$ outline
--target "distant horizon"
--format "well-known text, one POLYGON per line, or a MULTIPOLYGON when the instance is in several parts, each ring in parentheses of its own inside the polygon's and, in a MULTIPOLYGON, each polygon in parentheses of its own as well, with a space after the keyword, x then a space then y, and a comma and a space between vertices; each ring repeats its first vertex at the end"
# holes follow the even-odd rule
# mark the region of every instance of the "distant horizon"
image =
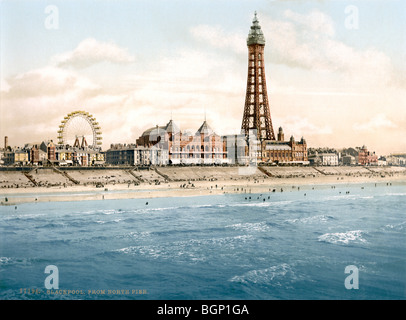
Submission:
POLYGON ((183 130, 196 131, 205 119, 216 133, 222 136, 240 133, 245 98, 248 54, 246 40, 255 10, 265 38, 265 61, 268 96, 274 130, 282 126, 286 137, 305 138, 309 148, 354 148, 364 146, 378 155, 406 153, 406 31, 406 4, 399 1, 281 1, 223 1, 215 3, 208 0, 190 1, 97 1, 54 1, 52 5, 47 1, 5 1, 1 3, 1 34, 0 134, 3 148, 4 137, 8 136, 9 146, 20 146, 37 141, 53 140, 56 144, 58 125, 69 112, 83 110, 93 114, 101 126, 104 150, 117 143, 133 143, 147 129, 157 125, 163 126, 171 119, 183 130))

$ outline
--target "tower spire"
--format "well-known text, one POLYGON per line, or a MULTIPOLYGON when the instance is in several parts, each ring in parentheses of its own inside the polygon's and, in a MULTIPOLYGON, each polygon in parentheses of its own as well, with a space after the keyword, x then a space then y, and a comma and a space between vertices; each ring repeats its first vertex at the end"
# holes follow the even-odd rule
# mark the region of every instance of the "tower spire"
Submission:
POLYGON ((247 40, 247 45, 258 44, 265 45, 265 40, 260 24, 259 26, 259 21, 257 17, 257 13, 255 10, 254 18, 252 22, 252 26, 251 26, 247 40))

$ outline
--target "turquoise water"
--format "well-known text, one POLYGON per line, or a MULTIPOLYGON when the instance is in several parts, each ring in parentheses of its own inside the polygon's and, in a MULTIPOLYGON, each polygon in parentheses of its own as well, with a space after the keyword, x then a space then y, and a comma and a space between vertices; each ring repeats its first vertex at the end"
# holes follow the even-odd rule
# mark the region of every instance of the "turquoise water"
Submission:
POLYGON ((0 207, 0 299, 326 299, 406 299, 406 185, 366 184, 348 186, 295 188, 263 194, 240 194, 216 196, 42 203, 0 207), (48 265, 56 266, 58 290, 47 291, 45 280, 51 274, 43 272, 48 265), (352 265, 358 272, 358 289, 348 289, 345 285, 346 278, 357 274, 345 273, 345 267, 352 265))

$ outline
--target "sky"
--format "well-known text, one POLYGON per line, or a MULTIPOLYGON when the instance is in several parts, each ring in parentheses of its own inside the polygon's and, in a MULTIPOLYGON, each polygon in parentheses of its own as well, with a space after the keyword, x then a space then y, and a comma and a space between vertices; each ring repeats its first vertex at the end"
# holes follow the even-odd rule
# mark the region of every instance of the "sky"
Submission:
POLYGON ((406 1, 398 0, 314 0, 155 0, 115 1, 73 0, 57 1, 23 0, 0 0, 0 137, 8 136, 9 145, 16 146, 50 140, 57 141, 57 131, 64 116, 75 110, 87 111, 97 119, 103 132, 103 150, 108 149, 111 143, 134 143, 144 130, 157 125, 163 126, 171 119, 183 130, 195 132, 205 119, 216 133, 223 135, 240 132, 244 106, 248 63, 247 36, 256 10, 265 38, 265 73, 272 121, 275 133, 281 125, 286 137, 305 138, 309 147, 326 147, 337 148, 365 146, 379 155, 406 153, 406 1))

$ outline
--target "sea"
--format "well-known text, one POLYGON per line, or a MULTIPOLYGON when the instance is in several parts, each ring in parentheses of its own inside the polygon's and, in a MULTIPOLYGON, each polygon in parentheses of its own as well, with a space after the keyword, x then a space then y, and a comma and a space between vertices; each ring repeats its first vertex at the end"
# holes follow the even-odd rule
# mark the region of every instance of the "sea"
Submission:
POLYGON ((202 299, 235 300, 404 300, 406 296, 406 185, 393 183, 305 186, 290 186, 260 194, 243 192, 232 194, 189 197, 57 202, 43 202, 0 206, 0 300, 198 300, 202 299))

